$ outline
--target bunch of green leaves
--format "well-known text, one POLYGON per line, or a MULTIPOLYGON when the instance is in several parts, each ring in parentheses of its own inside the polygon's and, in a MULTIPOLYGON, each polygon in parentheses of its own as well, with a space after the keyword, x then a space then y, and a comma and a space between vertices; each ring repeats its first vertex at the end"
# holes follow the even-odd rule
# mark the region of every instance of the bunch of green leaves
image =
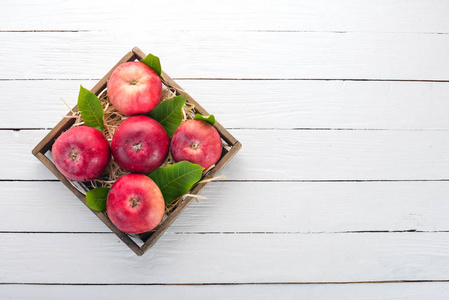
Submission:
MULTIPOLYGON (((156 170, 147 175, 154 181, 161 191, 165 202, 167 204, 188 192, 192 187, 195 184, 201 179, 204 168, 196 164, 185 161, 181 161, 172 165, 156 169, 156 170)), ((86 193, 86 205, 92 209, 99 211, 105 211, 106 209, 107 196, 109 192, 110 188, 104 187, 98 187, 91 190, 86 193)))

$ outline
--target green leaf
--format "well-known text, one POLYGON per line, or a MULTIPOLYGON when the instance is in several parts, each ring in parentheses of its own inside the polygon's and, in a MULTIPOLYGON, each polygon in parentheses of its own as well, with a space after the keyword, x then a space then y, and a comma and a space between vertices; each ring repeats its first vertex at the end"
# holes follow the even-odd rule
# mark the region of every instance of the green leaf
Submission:
POLYGON ((187 161, 182 161, 169 166, 160 168, 159 168, 148 175, 159 187, 167 204, 179 197, 187 193, 195 183, 196 183, 201 179, 204 168, 196 164, 193 164, 187 161))
POLYGON ((86 194, 86 203, 89 208, 99 211, 106 211, 106 202, 108 193, 110 189, 111 188, 103 187, 98 187, 91 190, 89 190, 86 194))
POLYGON ((214 115, 204 116, 200 114, 196 114, 194 118, 196 120, 200 120, 205 121, 211 124, 212 125, 216 124, 215 123, 215 119, 214 115))
POLYGON ((83 120, 86 126, 92 127, 97 129, 101 131, 104 129, 104 124, 103 119, 104 113, 103 108, 100 101, 97 96, 88 90, 81 86, 80 85, 80 90, 78 100, 78 109, 80 112, 83 120))
POLYGON ((160 123, 165 129, 170 137, 171 137, 181 123, 183 118, 182 108, 186 101, 185 95, 180 95, 173 98, 164 101, 160 103, 157 107, 147 114, 150 117, 154 119, 160 123))
POLYGON ((151 68, 160 76, 161 76, 161 67, 160 60, 158 57, 151 54, 149 54, 146 56, 147 57, 139 61, 147 65, 151 68))

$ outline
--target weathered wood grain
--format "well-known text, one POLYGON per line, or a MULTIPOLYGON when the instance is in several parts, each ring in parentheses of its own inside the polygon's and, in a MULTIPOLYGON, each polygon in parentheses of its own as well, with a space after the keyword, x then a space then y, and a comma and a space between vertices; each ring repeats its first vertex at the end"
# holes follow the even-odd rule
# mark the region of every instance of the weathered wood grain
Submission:
POLYGON ((143 28, 155 30, 235 30, 310 31, 353 31, 437 33, 448 33, 449 29, 447 18, 449 7, 447 1, 420 1, 416 0, 403 2, 399 0, 363 1, 352 0, 286 1, 214 1, 198 0, 190 2, 175 0, 160 2, 134 1, 132 5, 118 1, 111 5, 106 5, 102 2, 82 0, 78 1, 53 2, 48 0, 37 3, 31 0, 23 0, 4 3, 0 12, 0 30, 120 30, 134 31, 136 22, 143 28))
MULTIPOLYGON (((449 83, 433 82, 415 82, 339 81, 288 81, 270 80, 266 81, 228 80, 176 80, 179 84, 211 113, 227 128, 330 128, 361 129, 438 129, 449 130, 449 100, 449 83)), ((0 100, 8 104, 8 109, 0 110, 0 128, 53 128, 69 110, 59 98, 63 98, 72 107, 76 104, 80 84, 87 88, 93 87, 95 81, 65 80, 35 81, 0 81, 0 100), (20 118, 10 111, 20 112, 20 118)))
MULTIPOLYGON (((168 232, 185 233, 234 233, 238 232, 249 233, 273 232, 295 234, 370 231, 404 231, 408 230, 427 231, 449 231, 449 203, 444 196, 449 194, 449 182, 299 182, 217 182, 209 184, 200 194, 208 198, 193 202, 170 227, 168 232)), ((83 232, 112 232, 90 212, 76 197, 59 182, 0 182, 0 192, 3 200, 0 212, 0 231, 7 232, 83 232)))
POLYGON ((0 265, 0 282, 43 283, 210 283, 285 282, 334 282, 392 280, 448 280, 449 266, 449 233, 395 233, 353 234, 175 234, 166 234, 142 257, 137 256, 114 235, 108 234, 0 234, 0 251, 2 258, 0 265))
POLYGON ((0 79, 100 79, 132 46, 139 46, 144 52, 158 55, 161 59, 163 70, 175 79, 180 78, 264 78, 287 79, 291 78, 320 79, 383 79, 406 80, 449 80, 449 54, 446 50, 449 45, 449 34, 365 33, 291 32, 206 31, 184 32, 155 31, 144 29, 137 32, 130 31, 114 32, 112 36, 103 32, 0 32, 0 39, 0 79), (142 35, 153 37, 143 39, 142 35))
POLYGON ((243 299, 252 300, 293 299, 303 298, 310 299, 330 299, 341 300, 342 295, 348 300, 370 299, 387 300, 393 299, 400 300, 438 300, 449 297, 449 283, 437 283, 407 283, 359 284, 292 284, 240 285, 127 285, 88 286, 66 285, 61 286, 55 285, 0 285, 0 296, 22 299, 38 300, 65 299, 85 299, 94 295, 103 297, 112 300, 133 297, 138 298, 144 295, 150 295, 155 298, 163 300, 188 299, 211 299, 218 295, 220 299, 227 300, 243 299))
MULTIPOLYGON (((229 130, 245 146, 221 173, 226 175, 228 180, 423 180, 439 180, 448 178, 449 160, 447 156, 449 149, 449 135, 444 131, 365 131, 343 130, 267 130, 245 129, 246 130, 229 130)), ((33 130, 13 131, 0 131, 0 139, 9 142, 0 144, 0 153, 9 153, 9 156, 0 156, 0 164, 4 166, 0 171, 0 179, 55 179, 33 155, 29 152, 48 131, 42 130, 33 130)))
POLYGON ((113 299, 146 294, 174 298, 216 298, 218 292, 224 299, 251 298, 446 299, 449 290, 447 282, 417 283, 330 285, 252 285, 168 286, 164 285, 118 286, 74 286, 81 283, 113 284, 327 282, 410 280, 449 280, 449 239, 446 204, 449 139, 446 135, 448 128, 449 34, 448 1, 361 1, 353 0, 213 2, 202 0, 186 1, 115 3, 108 5, 93 1, 36 2, 21 0, 0 4, 0 100, 3 105, 0 115, 0 191, 3 203, 0 212, 0 283, 67 283, 72 285, 0 285, 0 298, 86 298, 93 294, 113 299), (74 104, 80 83, 101 78, 121 56, 134 46, 161 56, 164 70, 209 111, 244 144, 242 151, 223 172, 229 181, 211 184, 202 194, 209 198, 189 207, 145 257, 137 257, 58 182, 35 182, 55 178, 29 153, 48 130, 4 130, 10 128, 52 128, 68 110, 63 105, 53 106, 62 97, 74 104), (60 233, 32 233, 53 230, 56 225, 60 233), (427 232, 390 232, 414 229, 427 232), (389 81, 343 81, 344 79, 389 81), (389 231, 384 233, 369 233, 365 231, 389 231))

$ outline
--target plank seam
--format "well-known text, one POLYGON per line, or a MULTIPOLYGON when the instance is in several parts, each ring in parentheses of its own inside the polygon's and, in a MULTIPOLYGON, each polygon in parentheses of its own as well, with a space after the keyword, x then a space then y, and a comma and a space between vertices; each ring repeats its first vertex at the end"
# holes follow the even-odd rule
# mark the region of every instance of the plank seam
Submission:
MULTIPOLYGON (((424 132, 444 132, 449 131, 449 128, 348 128, 316 127, 308 127, 274 128, 240 127, 227 127, 226 130, 247 130, 270 131, 388 131, 411 132, 415 131, 424 132)), ((8 127, 0 128, 0 131, 47 131, 53 128, 36 127, 14 128, 8 127)))
POLYGON ((146 286, 199 286, 203 285, 208 286, 233 285, 329 285, 352 284, 370 284, 389 283, 393 284, 410 283, 448 283, 449 279, 436 279, 434 280, 431 279, 427 280, 390 280, 368 281, 357 281, 335 282, 330 281, 322 282, 227 282, 205 283, 66 283, 62 282, 56 283, 47 283, 33 282, 29 283, 15 282, 0 282, 0 285, 46 285, 79 286, 115 286, 113 285, 122 286, 139 286, 137 285, 146 286))
MULTIPOLYGON (((427 230, 405 229, 403 230, 364 230, 344 231, 326 232, 328 231, 305 232, 295 231, 297 232, 290 232, 286 231, 282 232, 257 231, 239 232, 225 231, 221 232, 217 231, 201 232, 173 232, 170 234, 177 234, 181 235, 185 234, 198 235, 262 235, 298 235, 321 234, 379 234, 412 233, 449 233, 449 230, 427 230)), ((0 234, 77 234, 81 235, 100 234, 113 234, 113 232, 89 232, 51 231, 0 231, 0 234)))
MULTIPOLYGON (((240 182, 271 183, 283 182, 300 183, 328 183, 351 182, 359 183, 378 182, 448 182, 449 179, 339 179, 334 180, 330 179, 316 180, 300 180, 302 179, 297 180, 293 179, 291 180, 287 179, 283 180, 256 179, 244 179, 238 180, 226 179, 221 180, 215 180, 211 183, 224 182, 240 182)), ((60 180, 56 179, 0 179, 0 182, 60 182, 60 180)))
MULTIPOLYGON (((383 82, 419 82, 442 83, 448 83, 449 79, 378 79, 374 78, 370 79, 362 78, 222 78, 208 77, 210 78, 202 77, 191 77, 187 78, 181 77, 174 77, 171 79, 178 80, 201 80, 208 81, 206 80, 215 81, 342 81, 383 82)), ((0 78, 0 81, 90 81, 88 80, 95 81, 101 80, 97 78, 0 78)))
MULTIPOLYGON (((243 32, 266 33, 319 33, 342 34, 358 34, 362 33, 373 34, 406 34, 411 35, 415 34, 422 35, 445 35, 449 34, 449 32, 441 32, 423 31, 419 32, 401 31, 366 31, 344 30, 306 30, 284 29, 235 29, 233 30, 217 30, 220 32, 243 32)), ((50 33, 55 32, 62 33, 85 32, 104 32, 108 30, 97 30, 69 29, 65 30, 39 29, 11 29, 9 30, 0 30, 0 33, 50 33)), ((170 29, 166 31, 173 32, 184 32, 187 30, 177 29, 170 29)), ((186 31, 193 32, 204 32, 205 30, 190 29, 186 31)))
MULTIPOLYGON (((90 30, 0 30, 0 33, 50 33, 54 32, 61 33, 68 32, 66 33, 81 32, 93 32, 90 30)), ((99 32, 101 31, 96 31, 99 32)))

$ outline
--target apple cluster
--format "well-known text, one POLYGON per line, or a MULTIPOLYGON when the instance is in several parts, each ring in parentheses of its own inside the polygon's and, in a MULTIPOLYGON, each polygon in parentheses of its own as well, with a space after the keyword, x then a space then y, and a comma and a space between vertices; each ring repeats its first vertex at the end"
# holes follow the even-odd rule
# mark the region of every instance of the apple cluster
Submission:
POLYGON ((52 148, 52 157, 57 168, 66 178, 76 181, 90 181, 101 176, 105 171, 112 155, 119 166, 130 173, 119 178, 112 186, 107 197, 106 210, 111 221, 121 231, 134 234, 151 230, 159 224, 164 215, 165 203, 161 191, 151 178, 145 175, 157 169, 165 160, 170 150, 176 162, 185 160, 208 169, 219 160, 222 149, 221 139, 216 129, 210 124, 201 120, 187 120, 178 127, 171 140, 163 126, 155 120, 144 115, 154 109, 161 102, 162 83, 158 74, 149 65, 135 61, 122 64, 115 69, 110 78, 107 85, 108 96, 111 103, 117 110, 129 117, 119 125, 114 134, 110 145, 101 131, 87 126, 74 127, 61 134, 56 140, 52 148))

